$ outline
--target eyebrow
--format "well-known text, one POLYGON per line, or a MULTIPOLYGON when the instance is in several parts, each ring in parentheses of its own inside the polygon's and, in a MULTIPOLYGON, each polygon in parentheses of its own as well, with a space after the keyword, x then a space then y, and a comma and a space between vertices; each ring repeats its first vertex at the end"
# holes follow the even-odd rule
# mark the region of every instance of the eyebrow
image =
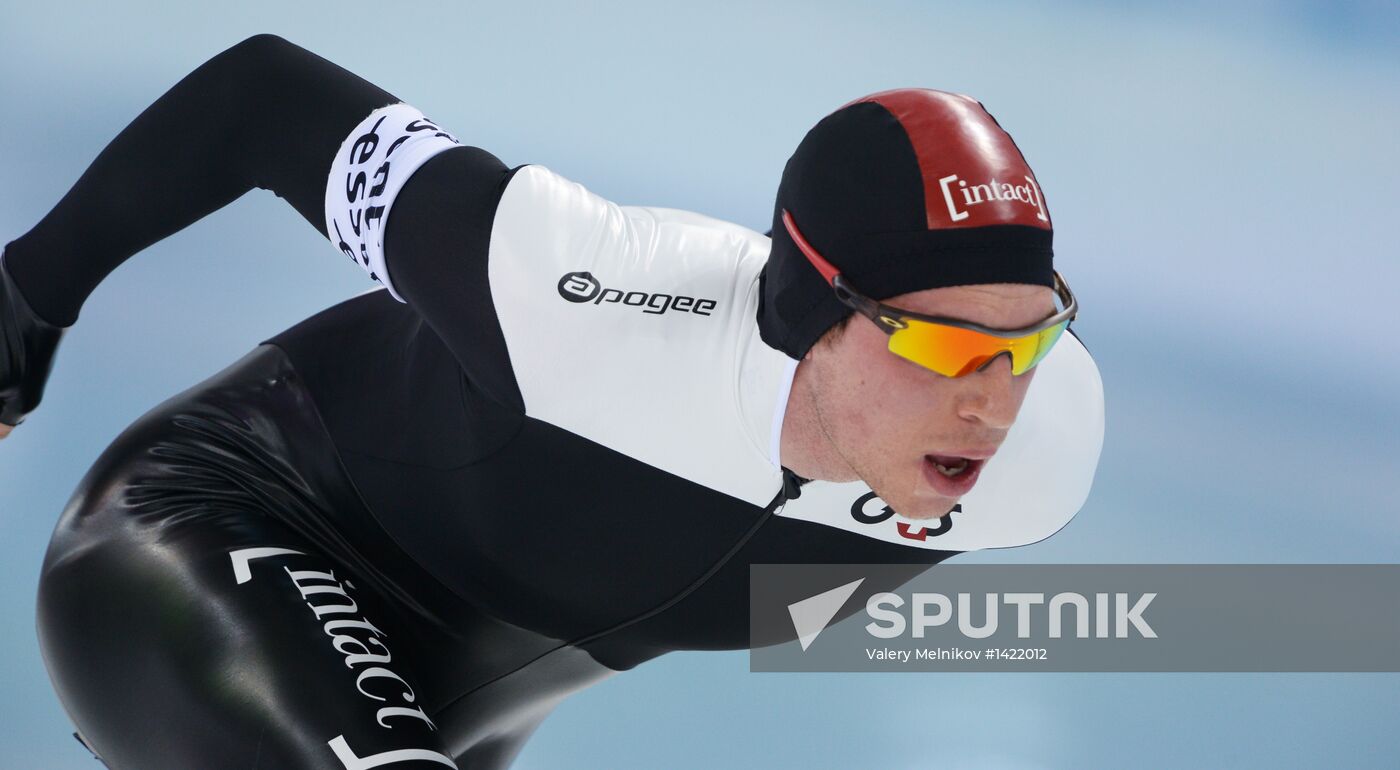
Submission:
POLYGON ((1037 325, 1062 312, 1056 297, 1052 297, 1052 308, 1050 312, 1028 323, 1012 327, 1002 327, 994 326, 978 321, 962 317, 937 313, 929 313, 913 310, 897 305, 892 305, 883 301, 879 301, 884 305, 895 310, 914 315, 921 315, 934 317, 939 319, 959 323, 970 324, 1000 331, 1016 331, 1037 325))

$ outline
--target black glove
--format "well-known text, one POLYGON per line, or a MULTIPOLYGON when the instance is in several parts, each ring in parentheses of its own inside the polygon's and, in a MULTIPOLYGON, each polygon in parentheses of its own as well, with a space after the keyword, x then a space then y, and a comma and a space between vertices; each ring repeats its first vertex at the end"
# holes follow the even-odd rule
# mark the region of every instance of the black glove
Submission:
POLYGON ((12 426, 19 425, 40 403, 59 341, 69 327, 54 326, 37 316, 18 290, 0 251, 0 423, 12 426))

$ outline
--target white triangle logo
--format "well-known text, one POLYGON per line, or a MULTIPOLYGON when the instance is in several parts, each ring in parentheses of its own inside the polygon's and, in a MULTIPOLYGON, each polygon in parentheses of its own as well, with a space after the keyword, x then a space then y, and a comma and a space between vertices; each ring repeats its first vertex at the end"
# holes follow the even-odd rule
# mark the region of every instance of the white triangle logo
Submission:
POLYGON ((865 579, 861 578, 851 582, 789 605, 788 610, 804 652, 865 579))

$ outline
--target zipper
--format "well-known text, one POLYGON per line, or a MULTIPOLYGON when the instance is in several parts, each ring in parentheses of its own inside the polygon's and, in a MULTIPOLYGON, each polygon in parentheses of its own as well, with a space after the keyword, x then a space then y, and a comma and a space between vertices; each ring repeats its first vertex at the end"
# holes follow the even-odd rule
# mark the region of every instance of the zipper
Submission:
POLYGON ((783 465, 782 470, 782 488, 779 495, 779 499, 775 500, 776 507, 775 511, 781 509, 787 501, 800 497, 802 484, 808 483, 810 479, 803 478, 783 465))

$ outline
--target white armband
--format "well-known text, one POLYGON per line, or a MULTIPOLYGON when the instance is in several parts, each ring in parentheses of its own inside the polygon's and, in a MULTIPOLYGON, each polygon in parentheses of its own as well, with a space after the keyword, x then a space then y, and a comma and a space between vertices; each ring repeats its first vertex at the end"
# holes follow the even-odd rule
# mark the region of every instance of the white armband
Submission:
POLYGON ((326 186, 325 213, 328 235, 341 251, 368 273, 370 278, 384 285, 397 301, 405 302, 392 285, 384 257, 383 230, 396 195, 413 173, 430 158, 445 150, 460 146, 458 140, 410 105, 400 102, 374 110, 357 125, 341 145, 332 163, 326 186))

